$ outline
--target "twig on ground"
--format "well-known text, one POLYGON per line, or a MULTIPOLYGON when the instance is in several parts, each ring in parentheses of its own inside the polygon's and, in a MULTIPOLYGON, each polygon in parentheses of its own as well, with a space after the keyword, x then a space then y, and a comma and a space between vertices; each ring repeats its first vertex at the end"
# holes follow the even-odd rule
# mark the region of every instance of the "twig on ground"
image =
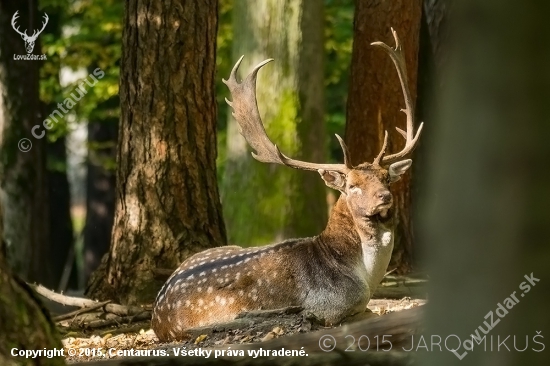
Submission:
POLYGON ((99 303, 96 301, 84 298, 67 296, 62 294, 60 294, 48 289, 41 285, 27 284, 32 288, 39 294, 52 301, 59 303, 63 305, 81 307, 81 308, 94 306, 99 303))
POLYGON ((127 316, 136 315, 148 309, 145 309, 140 307, 134 306, 125 306, 117 304, 109 304, 105 306, 105 311, 109 313, 115 314, 121 316, 127 316))
POLYGON ((101 328, 123 324, 130 324, 133 322, 142 321, 151 319, 151 312, 143 312, 134 316, 118 317, 111 319, 100 319, 92 321, 83 325, 84 328, 90 328, 94 329, 101 328))
POLYGON ((57 322, 75 317, 82 314, 90 312, 99 308, 101 308, 111 302, 110 301, 109 299, 108 301, 100 302, 92 306, 87 306, 83 308, 64 314, 58 316, 53 319, 56 323, 57 322))

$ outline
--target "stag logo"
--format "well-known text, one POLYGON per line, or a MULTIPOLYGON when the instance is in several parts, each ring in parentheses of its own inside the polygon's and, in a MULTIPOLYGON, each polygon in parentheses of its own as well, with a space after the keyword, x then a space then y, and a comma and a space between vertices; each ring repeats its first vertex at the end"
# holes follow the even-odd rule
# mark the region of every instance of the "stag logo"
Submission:
POLYGON ((42 33, 47 24, 49 19, 47 13, 44 13, 44 21, 42 24, 42 28, 38 31, 34 30, 32 35, 30 37, 27 33, 27 29, 23 32, 19 31, 19 26, 16 26, 16 21, 18 17, 18 11, 16 11, 12 18, 11 24, 14 30, 19 34, 20 34, 25 43, 25 48, 28 55, 33 51, 37 37, 42 33))

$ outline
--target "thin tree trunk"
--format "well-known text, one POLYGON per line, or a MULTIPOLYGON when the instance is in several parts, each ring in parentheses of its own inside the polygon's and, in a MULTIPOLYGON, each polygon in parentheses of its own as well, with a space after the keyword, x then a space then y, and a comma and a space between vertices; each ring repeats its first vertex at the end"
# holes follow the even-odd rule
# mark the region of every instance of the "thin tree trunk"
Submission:
POLYGON ((119 128, 116 207, 115 219, 109 255, 92 277, 88 293, 92 297, 116 299, 125 304, 152 302, 162 284, 154 280, 152 268, 175 268, 188 256, 208 248, 225 244, 225 234, 216 180, 216 111, 214 87, 217 16, 217 0, 169 1, 126 2, 121 75, 121 122, 119 128))
MULTIPOLYGON (((71 195, 67 172, 67 156, 65 136, 58 136, 55 141, 47 141, 48 177, 48 190, 49 200, 48 204, 49 214, 49 227, 51 248, 48 253, 47 265, 52 277, 52 284, 40 282, 47 286, 52 287, 64 292, 67 287, 75 289, 78 287, 78 275, 76 265, 76 261, 72 260, 70 264, 71 273, 66 284, 61 284, 64 288, 59 288, 67 260, 74 259, 74 240, 74 236, 71 213, 71 195)), ((59 80, 61 65, 61 55, 55 54, 49 56, 41 76, 45 80, 55 80, 55 83, 48 84, 48 93, 52 100, 42 103, 42 116, 47 116, 58 108, 55 102, 62 94, 62 89, 59 80)), ((52 36, 56 39, 61 38, 61 20, 64 15, 64 6, 53 6, 46 10, 49 18, 47 27, 42 34, 52 36)))
MULTIPOLYGON (((403 96, 396 71, 389 57, 382 50, 369 46, 372 41, 383 41, 393 46, 393 38, 391 34, 390 26, 396 31, 404 48, 411 96, 415 101, 418 61, 419 38, 421 15, 421 0, 411 0, 385 1, 379 0, 357 0, 356 4, 354 26, 354 39, 347 110, 346 139, 354 165, 367 161, 372 162, 380 150, 383 142, 385 129, 389 134, 388 152, 399 151, 402 147, 405 140, 395 131, 395 127, 405 128, 405 115, 400 111, 404 106, 403 96)), ((395 241, 395 247, 390 266, 398 269, 401 273, 409 271, 412 265, 413 231, 411 222, 410 173, 391 187, 398 220, 395 241)))
MULTIPOLYGON (((240 70, 242 78, 258 63, 272 56, 276 61, 266 67, 259 73, 257 96, 259 108, 268 134, 285 154, 303 160, 324 163, 326 156, 323 98, 323 1, 279 0, 269 0, 263 1, 247 0, 234 3, 234 61, 245 54, 240 70)), ((239 245, 259 245, 291 237, 310 236, 319 233, 325 226, 327 219, 326 190, 318 175, 310 172, 295 171, 289 168, 259 163, 252 158, 245 141, 239 134, 237 122, 230 117, 227 136, 228 148, 223 188, 224 216, 227 224, 230 242, 239 245)))
MULTIPOLYGON (((13 1, 1 0, 0 5, 0 84, 1 92, 0 131, 1 181, 4 216, 4 234, 7 245, 8 258, 15 271, 28 281, 38 281, 50 285, 55 282, 51 273, 48 269, 49 263, 45 260, 51 251, 49 240, 48 191, 46 164, 46 139, 35 139, 31 134, 31 127, 42 124, 38 87, 40 61, 32 61, 14 60, 14 54, 21 55, 26 53, 23 41, 11 26, 11 18, 15 12, 19 11, 18 23, 22 29, 27 28, 31 35, 33 29, 40 29, 42 19, 37 10, 37 2, 32 0, 22 4, 13 1), (25 148, 32 144, 29 152, 20 151, 18 144, 22 138, 30 139, 19 146, 25 148)), ((34 47, 34 54, 41 53, 39 37, 34 47)))
MULTIPOLYGON (((116 160, 116 146, 118 135, 118 123, 116 119, 109 118, 101 120, 89 121, 88 126, 88 139, 89 143, 87 165, 86 192, 86 221, 84 229, 84 277, 87 282, 92 273, 99 265, 103 256, 108 252, 111 239, 111 233, 114 221, 115 203, 115 170, 109 168, 109 160, 116 160)), ((119 103, 119 98, 117 97, 109 103, 119 103)))
POLYGON ((446 45, 448 45, 447 32, 448 34, 447 23, 448 14, 452 3, 444 0, 425 0, 423 5, 427 31, 429 35, 429 41, 437 73, 443 67, 444 63, 448 61, 446 49, 446 45))
POLYGON ((432 104, 440 107, 437 120, 433 124, 435 139, 429 150, 430 184, 425 187, 427 200, 423 206, 423 237, 426 242, 432 289, 427 311, 427 334, 456 335, 463 343, 449 341, 449 348, 458 348, 456 352, 428 352, 418 363, 424 365, 548 365, 548 331, 550 324, 547 305, 550 299, 549 235, 550 219, 548 212, 550 205, 548 162, 550 158, 550 112, 548 105, 550 98, 550 36, 547 23, 550 5, 547 0, 531 0, 520 2, 508 0, 492 0, 486 1, 465 0, 457 2, 449 14, 450 38, 452 47, 448 65, 443 69, 447 82, 432 104), (481 339, 468 344, 477 333, 481 339), (504 310, 497 310, 500 303, 504 310))
MULTIPOLYGON (((74 251, 74 237, 71 214, 71 202, 70 189, 67 174, 67 156, 64 136, 59 138, 54 142, 49 142, 47 147, 49 160, 54 163, 48 169, 49 194, 50 202, 54 203, 49 205, 50 227, 50 242, 52 246, 47 262, 49 268, 52 274, 53 281, 52 285, 40 282, 47 286, 58 287, 64 271, 68 257, 74 257, 69 254, 74 251)), ((76 289, 78 286, 78 280, 76 263, 73 259, 71 265, 71 273, 67 283, 69 288, 76 289)), ((61 288, 62 292, 67 288, 61 288)))

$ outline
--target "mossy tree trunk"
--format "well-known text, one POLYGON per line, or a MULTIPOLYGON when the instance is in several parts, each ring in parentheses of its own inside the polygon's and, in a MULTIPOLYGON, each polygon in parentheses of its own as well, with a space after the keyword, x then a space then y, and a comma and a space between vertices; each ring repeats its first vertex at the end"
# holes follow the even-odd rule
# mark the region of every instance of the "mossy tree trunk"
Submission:
POLYGON ((109 253, 91 279, 88 295, 95 298, 110 298, 127 304, 152 302, 162 284, 154 279, 153 271, 156 267, 175 268, 187 257, 201 250, 225 244, 225 231, 222 218, 216 178, 216 110, 214 88, 216 37, 218 4, 216 0, 170 1, 149 0, 140 2, 127 2, 125 10, 120 94, 121 102, 121 116, 117 154, 117 183, 115 220, 109 253))
MULTIPOLYGON (((268 134, 284 154, 298 159, 315 162, 326 162, 323 99, 323 1, 279 0, 262 1, 247 0, 234 3, 234 61, 245 54, 240 70, 242 78, 259 62, 271 57, 276 59, 259 73, 257 96, 259 108, 268 134)), ((260 163, 253 159, 244 139, 239 135, 237 122, 230 117, 227 136, 227 158, 222 190, 224 215, 228 229, 229 242, 238 245, 259 245, 291 237, 310 236, 318 233, 325 227, 327 217, 326 189, 316 173, 300 171, 285 167, 260 163)))
MULTIPOLYGON (((26 53, 21 36, 14 31, 11 25, 11 18, 15 12, 19 10, 19 21, 22 29, 40 29, 42 17, 38 12, 36 0, 32 0, 23 5, 17 2, 1 0, 0 5, 0 87, 1 91, 0 112, 0 147, 2 202, 4 211, 4 235, 7 245, 8 256, 11 267, 27 281, 38 281, 52 287, 56 283, 46 260, 52 251, 49 240, 48 188, 46 164, 46 138, 36 139, 31 134, 31 128, 42 123, 39 96, 39 75, 40 61, 14 60, 14 54, 21 55, 26 53), (24 148, 32 144, 29 152, 21 152, 17 145, 22 138, 30 139, 20 146, 24 148)), ((34 54, 41 53, 39 37, 34 47, 34 54)))
MULTIPOLYGON (((451 48, 447 63, 442 71, 447 80, 431 107, 439 106, 437 120, 433 123, 435 137, 430 147, 428 184, 423 188, 428 198, 423 205, 422 238, 426 243, 432 290, 427 308, 426 334, 455 335, 464 341, 477 333, 484 339, 470 351, 462 345, 456 352, 462 359, 450 352, 426 352, 418 362, 423 365, 546 365, 548 361, 548 331, 550 324, 547 305, 550 299, 550 247, 547 240, 550 235, 550 197, 548 186, 550 174, 547 168, 550 155, 550 110, 547 105, 550 100, 550 36, 547 23, 550 5, 547 0, 530 0, 519 3, 511 0, 464 0, 456 3, 448 15, 451 48), (499 303, 507 305, 506 312, 497 309, 499 303)), ((449 347, 457 348, 456 337, 453 342, 449 347)))
MULTIPOLYGON (((394 28, 398 35, 404 48, 410 89, 412 98, 416 100, 419 40, 422 0, 403 0, 393 1, 371 0, 358 0, 356 3, 354 25, 354 38, 347 110, 346 141, 349 147, 353 163, 372 162, 379 152, 383 142, 385 129, 389 132, 388 152, 395 152, 401 150, 405 140, 396 132, 395 127, 405 128, 405 115, 400 110, 405 107, 400 84, 394 65, 386 53, 370 45, 373 41, 382 41, 393 47, 394 43, 390 28, 394 28)), ((399 273, 408 272, 412 266, 413 232, 411 216, 411 173, 407 173, 398 183, 391 186, 398 220, 394 251, 390 267, 397 268, 399 273)))
POLYGON ((26 284, 11 273, 4 255, 6 249, 3 238, 2 209, 0 206, 0 329, 0 364, 4 366, 27 365, 65 365, 63 357, 48 358, 40 357, 33 359, 26 359, 22 357, 13 357, 11 353, 13 348, 21 350, 58 349, 62 348, 59 335, 47 312, 31 289, 26 284))

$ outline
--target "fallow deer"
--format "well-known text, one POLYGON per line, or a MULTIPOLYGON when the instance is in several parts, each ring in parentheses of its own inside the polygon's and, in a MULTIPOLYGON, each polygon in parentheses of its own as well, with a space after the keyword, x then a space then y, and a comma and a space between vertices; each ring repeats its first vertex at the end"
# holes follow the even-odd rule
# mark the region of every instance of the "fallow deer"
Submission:
POLYGON ((228 80, 223 80, 230 90, 233 101, 225 100, 234 110, 233 114, 241 128, 241 133, 253 150, 252 156, 260 162, 281 164, 293 168, 317 171, 328 187, 341 191, 340 197, 333 208, 326 229, 316 237, 289 240, 276 244, 253 248, 242 248, 238 246, 228 246, 210 249, 194 255, 183 262, 162 287, 155 302, 151 326, 161 341, 184 339, 187 328, 209 325, 234 319, 239 313, 252 310, 281 308, 294 305, 303 307, 328 323, 335 324, 365 311, 372 294, 384 276, 392 253, 394 225, 392 206, 393 199, 388 186, 399 179, 411 165, 412 161, 402 159, 413 150, 421 133, 422 123, 414 133, 414 106, 409 92, 403 52, 396 33, 392 30, 396 45, 394 49, 381 42, 374 42, 389 54, 397 70, 405 100, 406 130, 397 129, 407 142, 401 152, 385 156, 388 135, 386 131, 382 149, 372 163, 366 162, 354 167, 350 162, 350 155, 344 141, 337 135, 344 154, 344 164, 319 164, 295 160, 283 155, 267 136, 258 110, 256 96, 256 79, 258 71, 272 59, 264 61, 255 67, 243 82, 237 82, 236 74, 243 57, 235 64, 228 80))

